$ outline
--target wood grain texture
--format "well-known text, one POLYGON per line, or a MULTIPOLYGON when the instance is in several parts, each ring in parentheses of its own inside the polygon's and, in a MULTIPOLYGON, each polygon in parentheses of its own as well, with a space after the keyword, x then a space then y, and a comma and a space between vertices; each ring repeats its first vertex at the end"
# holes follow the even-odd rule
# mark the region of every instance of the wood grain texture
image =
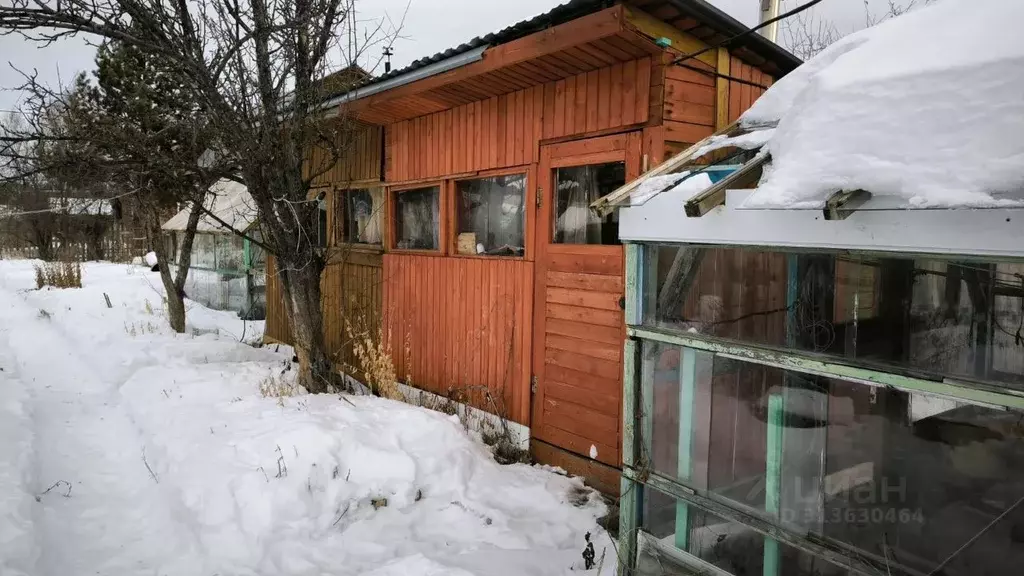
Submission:
POLYGON ((529 424, 530 349, 528 335, 532 328, 532 319, 527 311, 532 309, 533 262, 509 259, 459 258, 388 253, 384 257, 384 327, 389 334, 397 373, 400 379, 420 388, 445 396, 452 394, 462 395, 472 406, 494 413, 505 412, 513 421, 529 424))

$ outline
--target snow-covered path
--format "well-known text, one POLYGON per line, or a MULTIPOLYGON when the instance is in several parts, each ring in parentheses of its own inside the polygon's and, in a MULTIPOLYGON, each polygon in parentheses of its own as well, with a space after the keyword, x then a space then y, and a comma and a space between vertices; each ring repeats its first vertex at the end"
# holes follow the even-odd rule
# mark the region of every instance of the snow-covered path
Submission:
POLYGON ((0 287, 0 325, 5 326, 3 344, 16 358, 15 375, 32 390, 35 478, 50 491, 38 495, 37 521, 38 546, 43 550, 61 550, 60 554, 41 554, 37 568, 40 574, 126 574, 199 573, 194 542, 181 536, 188 533, 175 526, 175 512, 169 509, 157 483, 147 470, 139 433, 119 401, 118 382, 103 381, 93 363, 103 358, 85 358, 46 317, 8 289, 0 287), (165 566, 169 558, 176 566, 165 566))
MULTIPOLYGON (((238 343, 238 335, 261 335, 262 325, 242 324, 234 314, 190 307, 187 335, 170 333, 159 305, 162 295, 156 275, 136 266, 91 263, 84 266, 82 290, 33 290, 32 262, 0 261, 0 576, 271 576, 560 576, 581 575, 584 534, 592 533, 600 554, 615 554, 606 534, 595 522, 607 509, 581 482, 540 467, 497 464, 481 441, 468 434, 456 417, 379 398, 296 394, 279 398, 260 395, 263 384, 288 389, 294 377, 290 353, 238 343)), ((615 572, 611 555, 602 572, 582 572, 588 576, 609 576, 615 572)))

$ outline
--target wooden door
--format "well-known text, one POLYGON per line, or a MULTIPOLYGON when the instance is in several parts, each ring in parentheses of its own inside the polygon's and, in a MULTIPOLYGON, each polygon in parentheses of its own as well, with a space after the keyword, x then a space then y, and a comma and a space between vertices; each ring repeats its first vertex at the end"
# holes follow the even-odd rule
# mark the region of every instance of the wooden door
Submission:
POLYGON ((639 176, 642 136, 637 132, 542 146, 538 178, 538 219, 534 230, 536 255, 533 370, 535 381, 531 420, 532 434, 539 440, 616 467, 621 465, 622 354, 625 335, 624 312, 624 250, 618 242, 617 213, 601 220, 588 209, 590 202, 639 176))

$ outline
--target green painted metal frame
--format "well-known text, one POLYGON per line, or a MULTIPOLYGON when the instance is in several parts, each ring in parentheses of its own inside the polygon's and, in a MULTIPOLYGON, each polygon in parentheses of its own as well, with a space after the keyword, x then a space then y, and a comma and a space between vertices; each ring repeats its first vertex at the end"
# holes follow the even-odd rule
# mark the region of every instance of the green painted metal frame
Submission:
POLYGON ((747 345, 737 345, 716 339, 675 334, 655 329, 630 327, 626 330, 630 337, 667 343, 713 352, 722 356, 754 363, 828 377, 833 377, 873 386, 883 386, 915 393, 923 393, 948 399, 962 401, 993 408, 1024 409, 1024 391, 1012 389, 1002 389, 949 380, 937 381, 896 374, 814 358, 793 352, 785 352, 769 348, 747 345))
MULTIPOLYGON (((810 533, 798 534, 757 516, 739 510, 681 484, 678 479, 668 479, 651 471, 648 460, 652 428, 653 393, 649 362, 642 360, 639 339, 680 346, 685 349, 706 351, 725 357, 805 373, 838 378, 871 386, 881 386, 999 409, 1024 409, 1024 391, 946 378, 941 381, 837 362, 793 351, 753 345, 742 345, 712 337, 687 335, 642 326, 645 304, 643 283, 646 278, 643 245, 628 244, 626 248, 626 318, 628 338, 625 347, 623 454, 624 467, 621 484, 620 515, 620 569, 635 567, 643 496, 642 486, 646 485, 677 498, 683 515, 687 528, 689 506, 696 506, 725 519, 746 525, 766 537, 764 576, 779 575, 780 545, 789 546, 821 558, 859 575, 870 576, 878 574, 880 567, 810 533)), ((774 400, 775 413, 768 439, 769 466, 766 489, 771 500, 773 488, 781 478, 783 395, 774 400)), ((766 502, 766 512, 778 514, 781 504, 779 490, 775 489, 775 500, 766 502)), ((686 389, 681 365, 681 400, 686 389)), ((685 556, 688 529, 681 550, 685 556)), ((683 438, 681 412, 680 433, 683 438)))

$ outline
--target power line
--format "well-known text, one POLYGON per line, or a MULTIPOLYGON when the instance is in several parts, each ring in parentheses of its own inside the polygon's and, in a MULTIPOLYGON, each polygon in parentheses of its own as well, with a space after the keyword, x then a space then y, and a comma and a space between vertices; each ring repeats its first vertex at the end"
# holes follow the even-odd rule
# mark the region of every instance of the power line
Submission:
POLYGON ((739 39, 746 37, 770 25, 800 13, 820 3, 823 0, 812 0, 797 7, 790 11, 763 22, 758 25, 726 39, 716 45, 712 45, 698 51, 679 57, 670 64, 676 65, 722 47, 725 47, 739 39))
MULTIPOLYGON (((7 213, 0 213, 0 218, 21 216, 61 212, 66 210, 67 208, 54 207, 54 208, 7 213)), ((95 202, 98 203, 109 202, 134 194, 138 193, 141 189, 137 189, 107 198, 74 198, 88 201, 90 204, 95 202)))

